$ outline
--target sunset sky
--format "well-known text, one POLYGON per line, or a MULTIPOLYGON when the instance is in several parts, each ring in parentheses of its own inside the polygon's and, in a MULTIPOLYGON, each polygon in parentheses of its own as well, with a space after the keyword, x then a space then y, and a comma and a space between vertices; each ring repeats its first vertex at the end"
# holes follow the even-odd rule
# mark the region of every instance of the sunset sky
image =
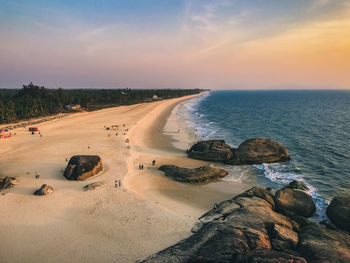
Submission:
POLYGON ((340 88, 350 89, 350 0, 243 0, 239 1, 218 0, 214 1, 202 0, 185 0, 181 1, 169 0, 129 0, 125 1, 91 0, 74 1, 70 0, 0 0, 0 88, 20 88, 23 84, 31 82, 51 88, 119 88, 125 87, 136 88, 196 88, 229 89, 340 88))

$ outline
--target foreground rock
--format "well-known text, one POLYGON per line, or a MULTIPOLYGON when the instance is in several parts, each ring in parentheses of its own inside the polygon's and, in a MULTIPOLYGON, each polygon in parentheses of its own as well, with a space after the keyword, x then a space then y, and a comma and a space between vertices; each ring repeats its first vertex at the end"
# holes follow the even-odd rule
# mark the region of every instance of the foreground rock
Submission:
POLYGON ((308 218, 312 216, 316 210, 316 207, 310 195, 302 191, 293 189, 287 187, 277 191, 275 195, 276 210, 286 215, 291 216, 300 216, 308 218))
POLYGON ((91 183, 85 186, 84 185, 84 190, 88 191, 97 189, 105 186, 105 183, 103 182, 99 181, 97 182, 91 183))
POLYGON ((15 177, 9 177, 7 176, 3 178, 0 178, 0 191, 5 189, 12 188, 15 184, 19 183, 17 182, 15 177))
POLYGON ((99 156, 95 155, 78 155, 71 157, 66 168, 64 172, 64 175, 67 179, 72 180, 77 180, 81 181, 86 180, 96 175, 100 172, 101 172, 103 168, 102 165, 102 160, 99 156))
POLYGON ((54 192, 54 188, 52 186, 45 184, 43 184, 39 189, 34 192, 34 195, 46 195, 54 192))
POLYGON ((326 213, 329 218, 334 225, 349 232, 350 232, 350 195, 345 195, 341 196, 338 196, 334 197, 327 209, 326 213))
POLYGON ((172 165, 163 165, 158 168, 165 173, 165 176, 170 178, 176 181, 188 183, 201 183, 206 182, 224 177, 229 173, 222 169, 216 167, 208 166, 200 166, 202 167, 192 169, 184 168, 172 165))
POLYGON ((309 222, 305 219, 296 221, 274 210, 274 197, 270 191, 261 187, 255 187, 231 199, 220 203, 218 208, 209 211, 199 218, 191 231, 195 233, 178 243, 155 254, 140 262, 175 262, 179 263, 190 262, 216 262, 227 263, 231 262, 240 263, 264 262, 271 263, 296 263, 337 262, 341 263, 350 262, 350 235, 334 231, 309 222))
POLYGON ((224 140, 208 140, 206 141, 202 141, 195 144, 187 151, 189 157, 195 159, 217 162, 224 162, 230 160, 233 156, 232 150, 230 146, 226 144, 224 140))
POLYGON ((289 154, 286 148, 279 143, 267 138, 253 138, 245 141, 236 149, 231 147, 222 140, 214 140, 202 141, 195 144, 187 151, 189 157, 206 161, 223 162, 227 164, 238 165, 245 165, 280 162, 285 162, 290 160, 289 154))

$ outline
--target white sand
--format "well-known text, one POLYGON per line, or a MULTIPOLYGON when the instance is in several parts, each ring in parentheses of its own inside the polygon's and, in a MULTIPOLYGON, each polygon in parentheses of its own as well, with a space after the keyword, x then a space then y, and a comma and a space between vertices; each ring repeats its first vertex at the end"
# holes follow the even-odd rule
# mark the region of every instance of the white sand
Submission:
POLYGON ((199 186, 176 183, 164 177, 150 162, 155 158, 157 167, 162 164, 176 164, 189 167, 197 166, 203 162, 187 159, 182 151, 173 147, 171 138, 162 132, 166 119, 175 105, 187 98, 169 100, 107 109, 94 112, 77 114, 37 125, 44 136, 33 135, 23 128, 16 130, 17 135, 9 139, 0 140, 0 176, 13 176, 19 178, 20 184, 0 195, 0 262, 135 262, 190 235, 190 230, 196 218, 210 208, 212 204, 232 197, 247 186, 220 182, 199 186), (68 181, 61 174, 67 164, 64 160, 75 154, 97 154, 103 158, 104 171, 100 175, 85 182, 68 181), (57 190, 53 194, 46 196, 34 196, 33 192, 45 183, 51 185, 57 190), (108 185, 103 188, 87 192, 83 191, 83 186, 94 181, 103 181, 108 185), (114 124, 120 125, 117 131, 103 129, 105 125, 109 126, 114 124), (117 178, 122 181, 122 188, 114 188, 114 182, 117 178), (130 131, 123 137, 123 122, 130 131), (142 171, 138 170, 138 163, 143 163, 146 168, 142 171), (130 150, 125 142, 127 137, 130 141, 130 150), (35 171, 40 175, 40 179, 35 179, 35 171))

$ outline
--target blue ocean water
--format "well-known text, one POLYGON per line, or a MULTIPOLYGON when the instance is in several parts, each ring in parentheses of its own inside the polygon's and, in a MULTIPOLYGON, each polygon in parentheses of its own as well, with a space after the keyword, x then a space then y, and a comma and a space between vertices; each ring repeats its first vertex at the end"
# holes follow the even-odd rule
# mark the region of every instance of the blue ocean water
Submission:
POLYGON ((263 185, 277 189, 295 179, 303 181, 310 187, 312 196, 316 202, 318 216, 324 215, 324 211, 331 198, 340 193, 350 191, 350 91, 303 91, 289 90, 285 91, 215 91, 186 103, 187 121, 191 130, 201 139, 223 139, 232 146, 236 147, 246 139, 254 137, 265 137, 274 139, 286 146, 293 160, 287 163, 267 164, 248 166, 224 166, 230 173, 225 180, 238 181, 253 185, 263 185))

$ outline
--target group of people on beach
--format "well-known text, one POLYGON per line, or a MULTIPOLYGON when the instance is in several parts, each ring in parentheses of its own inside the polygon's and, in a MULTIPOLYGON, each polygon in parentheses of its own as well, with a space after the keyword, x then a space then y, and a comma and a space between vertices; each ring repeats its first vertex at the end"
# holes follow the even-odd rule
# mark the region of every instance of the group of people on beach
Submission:
POLYGON ((115 180, 115 187, 121 187, 121 180, 115 180))

